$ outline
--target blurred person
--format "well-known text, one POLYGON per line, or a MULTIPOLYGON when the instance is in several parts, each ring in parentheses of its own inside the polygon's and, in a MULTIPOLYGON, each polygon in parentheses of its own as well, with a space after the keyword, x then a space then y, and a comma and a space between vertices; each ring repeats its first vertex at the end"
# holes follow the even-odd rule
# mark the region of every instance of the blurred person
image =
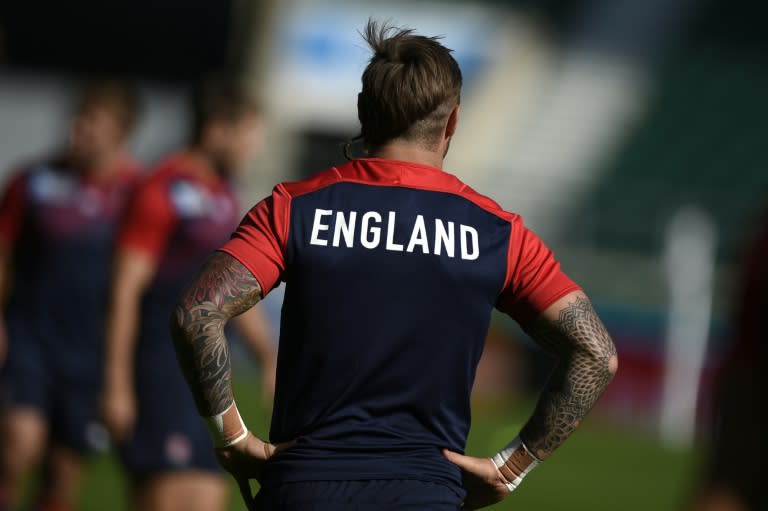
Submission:
POLYGON ((363 33, 374 54, 363 74, 358 106, 362 140, 370 155, 327 170, 301 182, 280 184, 248 213, 229 241, 212 255, 178 302, 170 325, 178 357, 201 415, 210 429, 220 463, 235 477, 249 509, 304 510, 476 509, 503 500, 540 461, 550 456, 582 421, 614 375, 618 364, 614 345, 583 291, 562 272, 552 253, 520 220, 443 170, 443 160, 459 123, 461 73, 449 50, 434 39, 370 21, 363 33), (517 437, 490 459, 462 455, 470 422, 470 393, 494 306, 515 318, 558 362, 532 416, 517 437), (275 398, 269 443, 252 436, 239 416, 230 381, 230 358, 224 327, 228 320, 252 308, 281 280, 286 282, 275 398), (248 480, 257 478, 262 488, 253 498, 248 480))
POLYGON ((0 510, 8 509, 19 501, 24 476, 46 457, 36 510, 70 510, 76 497, 83 455, 105 439, 98 426, 98 393, 101 386, 104 303, 108 287, 114 232, 127 197, 139 181, 138 164, 127 155, 127 143, 137 118, 137 96, 130 86, 117 82, 102 81, 85 86, 70 125, 67 145, 57 156, 29 165, 11 177, 0 202, 0 288, 7 291, 7 302, 0 315, 0 353, 7 355, 0 380, 3 409, 0 416, 0 510))
POLYGON ((768 214, 763 219, 761 231, 749 248, 742 273, 734 320, 734 341, 716 378, 714 398, 714 412, 711 428, 709 460, 706 465, 702 490, 693 508, 697 511, 755 511, 768 508, 768 500, 762 487, 763 460, 759 452, 765 452, 765 419, 758 407, 762 376, 766 366, 764 314, 768 306, 768 214))
MULTIPOLYGON (((104 421, 114 440, 120 444, 121 461, 132 478, 135 508, 144 511, 200 510, 213 511, 225 508, 226 482, 215 459, 206 429, 197 418, 195 407, 178 367, 168 332, 168 315, 180 293, 210 252, 226 240, 241 215, 232 180, 257 149, 260 138, 260 118, 255 105, 241 87, 227 78, 208 81, 196 92, 194 102, 194 122, 191 146, 167 158, 139 189, 129 205, 117 239, 113 280, 107 321, 105 383, 101 404, 104 421)), ((274 347, 258 308, 239 317, 236 323, 244 337, 262 361, 265 387, 272 387, 274 379, 274 347)))

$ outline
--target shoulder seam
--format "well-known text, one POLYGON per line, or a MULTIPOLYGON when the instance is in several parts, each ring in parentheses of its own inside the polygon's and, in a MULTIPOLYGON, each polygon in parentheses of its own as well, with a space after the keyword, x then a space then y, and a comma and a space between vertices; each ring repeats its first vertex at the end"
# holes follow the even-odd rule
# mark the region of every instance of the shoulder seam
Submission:
MULTIPOLYGON (((494 208, 479 203, 479 201, 464 194, 464 189, 470 188, 464 183, 458 191, 448 189, 416 186, 399 184, 381 184, 347 178, 339 177, 339 179, 334 181, 325 183, 315 188, 294 194, 290 192, 285 187, 283 183, 276 185, 282 188, 291 199, 297 198, 312 193, 319 191, 339 183, 350 183, 383 188, 400 188, 442 193, 453 195, 465 199, 478 207, 502 220, 511 224, 519 220, 520 214, 506 211, 498 205, 494 208)), ((472 191, 474 195, 481 195, 476 192, 472 191)), ((331 168, 338 173, 336 167, 331 168)))
POLYGON ((287 207, 284 208, 282 221, 283 225, 282 241, 281 241, 283 256, 284 258, 287 251, 288 239, 290 231, 290 216, 292 207, 292 203, 294 196, 288 192, 283 183, 279 183, 276 187, 282 190, 287 195, 288 199, 287 207))
MULTIPOLYGON (((507 256, 505 259, 506 266, 505 277, 502 286, 497 295, 497 302, 509 285, 512 279, 513 271, 513 266, 511 263, 512 248, 513 244, 514 226, 513 222, 510 222, 510 229, 507 250, 507 256)), ((520 253, 514 267, 517 268, 519 261, 520 253)))

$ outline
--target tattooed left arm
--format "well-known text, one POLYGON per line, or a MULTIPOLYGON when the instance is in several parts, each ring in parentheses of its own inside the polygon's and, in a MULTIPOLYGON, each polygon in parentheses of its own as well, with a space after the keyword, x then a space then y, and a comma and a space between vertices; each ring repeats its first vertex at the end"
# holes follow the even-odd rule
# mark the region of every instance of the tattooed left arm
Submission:
POLYGON ((526 330, 543 349, 556 358, 557 363, 530 419, 517 437, 490 459, 473 457, 446 451, 445 456, 462 469, 466 494, 465 505, 468 509, 476 509, 498 502, 519 485, 527 474, 564 442, 579 425, 608 385, 617 369, 618 361, 614 344, 588 299, 581 291, 570 293, 553 304, 526 330))
POLYGON ((548 353, 556 359, 556 366, 540 397, 533 415, 524 427, 520 435, 525 445, 535 457, 541 460, 552 454, 580 424, 611 381, 618 368, 618 360, 615 347, 608 332, 584 292, 571 293, 551 306, 526 332, 548 353))
POLYGON ((233 403, 231 380, 230 349, 223 330, 227 321, 253 307, 261 298, 261 289, 255 277, 236 259, 224 253, 218 252, 211 256, 180 299, 171 318, 171 333, 178 360, 189 386, 200 414, 205 417, 214 416, 223 412, 233 403))

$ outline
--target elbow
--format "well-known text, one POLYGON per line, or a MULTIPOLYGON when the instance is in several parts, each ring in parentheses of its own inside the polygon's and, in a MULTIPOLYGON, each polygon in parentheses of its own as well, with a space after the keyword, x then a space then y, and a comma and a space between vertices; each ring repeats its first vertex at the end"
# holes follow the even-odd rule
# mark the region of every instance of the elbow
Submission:
POLYGON ((614 345, 612 349, 612 354, 608 360, 608 371, 612 378, 617 374, 619 366, 619 361, 617 352, 614 345))
POLYGON ((613 342, 609 337, 603 341, 595 344, 588 350, 586 359, 584 363, 592 374, 600 375, 600 380, 605 384, 602 386, 607 386, 612 380, 617 373, 619 364, 617 352, 613 342))
POLYGON ((595 362, 595 364, 599 366, 599 370, 604 376, 605 385, 607 386, 613 379, 618 371, 618 364, 619 366, 618 355, 614 344, 611 339, 607 339, 603 346, 593 355, 595 362))

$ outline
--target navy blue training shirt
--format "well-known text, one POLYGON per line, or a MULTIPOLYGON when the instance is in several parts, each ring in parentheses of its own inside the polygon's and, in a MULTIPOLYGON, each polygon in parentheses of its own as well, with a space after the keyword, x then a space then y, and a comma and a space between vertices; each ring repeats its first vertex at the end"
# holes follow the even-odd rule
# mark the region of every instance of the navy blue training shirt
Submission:
POLYGON ((298 444, 268 460, 262 485, 314 480, 411 479, 443 483, 462 493, 459 469, 444 458, 442 448, 463 452, 470 425, 470 393, 494 306, 524 324, 578 286, 562 273, 550 250, 515 216, 444 171, 420 164, 366 157, 332 168, 301 182, 280 184, 247 214, 229 242, 219 249, 240 261, 257 278, 265 295, 282 280, 287 284, 282 312, 276 393, 269 441, 279 443, 298 438, 298 444))

